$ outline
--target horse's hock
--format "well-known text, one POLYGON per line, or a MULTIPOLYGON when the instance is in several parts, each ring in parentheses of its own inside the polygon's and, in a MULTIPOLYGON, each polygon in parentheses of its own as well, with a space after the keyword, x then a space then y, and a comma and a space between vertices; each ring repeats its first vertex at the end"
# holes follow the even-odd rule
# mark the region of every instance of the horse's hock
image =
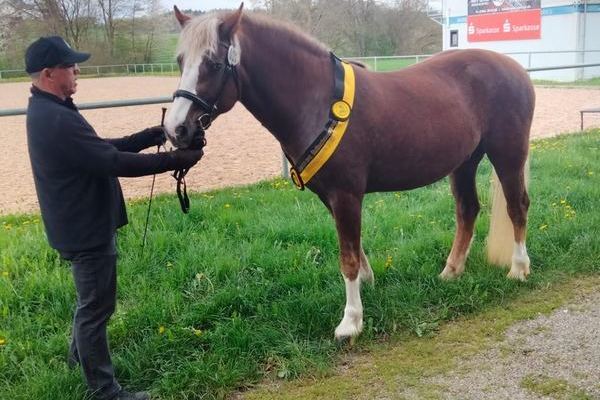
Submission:
MULTIPOLYGON (((208 145, 203 159, 190 173, 187 179, 189 188, 194 191, 251 183, 279 175, 281 171, 281 153, 278 143, 240 104, 235 109, 219 118, 207 133, 208 145)), ((38 208, 27 152, 24 116, 0 118, 0 137, 4 147, 0 163, 4 176, 0 183, 0 213, 35 212, 38 208)), ((600 96, 600 89, 583 89, 536 87, 536 107, 532 130, 532 138, 547 137, 566 132, 577 132, 580 128, 580 110, 597 107, 600 96)), ((179 78, 161 77, 120 77, 118 78, 83 79, 79 81, 79 89, 75 97, 76 103, 113 100, 120 98, 137 98, 162 96, 173 91, 179 78)), ((82 112, 101 136, 117 137, 160 123, 161 105, 151 105, 86 111, 82 112)), ((0 108, 26 107, 30 84, 26 82, 1 84, 0 108)), ((127 199, 149 196, 152 177, 120 179, 127 199)), ((163 193, 174 193, 174 181, 167 173, 157 177, 155 191, 163 193)), ((594 115, 585 117, 585 128, 600 127, 600 119, 594 115)))

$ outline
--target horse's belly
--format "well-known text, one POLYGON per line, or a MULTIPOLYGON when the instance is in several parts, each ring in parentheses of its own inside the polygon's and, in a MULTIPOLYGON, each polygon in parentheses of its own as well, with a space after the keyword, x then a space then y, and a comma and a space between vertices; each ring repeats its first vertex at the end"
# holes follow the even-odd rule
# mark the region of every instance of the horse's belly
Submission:
POLYGON ((397 191, 413 189, 431 184, 447 176, 469 158, 477 145, 474 141, 468 145, 457 148, 449 144, 444 150, 439 149, 435 151, 414 149, 408 152, 404 151, 398 152, 385 152, 372 161, 367 180, 367 192, 386 191, 397 191))

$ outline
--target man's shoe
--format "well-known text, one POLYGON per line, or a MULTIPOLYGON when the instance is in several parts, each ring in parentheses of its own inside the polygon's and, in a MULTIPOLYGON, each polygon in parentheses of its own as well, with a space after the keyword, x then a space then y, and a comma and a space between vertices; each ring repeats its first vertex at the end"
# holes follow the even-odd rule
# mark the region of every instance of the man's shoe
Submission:
POLYGON ((149 393, 144 391, 132 393, 122 389, 114 399, 115 400, 151 400, 150 395, 149 393))

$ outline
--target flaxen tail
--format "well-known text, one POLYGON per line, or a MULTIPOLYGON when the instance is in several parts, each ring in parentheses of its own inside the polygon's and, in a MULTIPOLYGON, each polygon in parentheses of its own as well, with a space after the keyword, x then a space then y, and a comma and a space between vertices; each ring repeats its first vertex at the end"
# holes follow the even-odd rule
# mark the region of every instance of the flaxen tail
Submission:
MULTIPOLYGON (((490 223, 487 241, 487 252, 488 262, 495 265, 506 266, 511 266, 514 243, 514 228, 507 211, 507 205, 504 193, 498 177, 495 171, 493 171, 491 194, 491 210, 490 223)), ((529 160, 527 159, 524 169, 525 181, 525 187, 528 188, 529 174, 529 160)))

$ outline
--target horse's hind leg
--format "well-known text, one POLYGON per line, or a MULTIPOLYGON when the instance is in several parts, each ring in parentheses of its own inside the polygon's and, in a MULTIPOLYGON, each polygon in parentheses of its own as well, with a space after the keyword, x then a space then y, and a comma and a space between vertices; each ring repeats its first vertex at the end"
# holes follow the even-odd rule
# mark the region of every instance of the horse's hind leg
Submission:
POLYGON ((359 277, 361 281, 370 282, 368 283, 374 284, 374 275, 372 269, 368 260, 361 245, 361 260, 360 264, 359 277))
POLYGON ((451 279, 460 276, 464 270, 466 259, 470 248, 474 230, 475 221, 480 209, 479 203, 476 190, 476 173, 477 167, 484 153, 478 148, 470 159, 465 162, 450 175, 451 186, 456 202, 456 232, 452 248, 447 260, 446 265, 440 276, 443 279, 451 279))
POLYGON ((343 319, 335 330, 335 335, 337 339, 356 336, 362 331, 363 323, 363 310, 360 295, 360 283, 362 278, 359 274, 361 269, 362 258, 364 257, 360 241, 362 196, 358 196, 354 194, 337 192, 328 199, 328 206, 332 213, 335 220, 339 240, 341 271, 344 277, 346 292, 346 302, 343 319))
POLYGON ((521 280, 525 280, 530 272, 530 261, 526 247, 526 236, 527 214, 530 202, 526 187, 526 180, 525 176, 527 167, 525 158, 521 163, 493 163, 506 200, 508 215, 513 225, 514 241, 511 264, 511 268, 508 274, 509 278, 521 280))

